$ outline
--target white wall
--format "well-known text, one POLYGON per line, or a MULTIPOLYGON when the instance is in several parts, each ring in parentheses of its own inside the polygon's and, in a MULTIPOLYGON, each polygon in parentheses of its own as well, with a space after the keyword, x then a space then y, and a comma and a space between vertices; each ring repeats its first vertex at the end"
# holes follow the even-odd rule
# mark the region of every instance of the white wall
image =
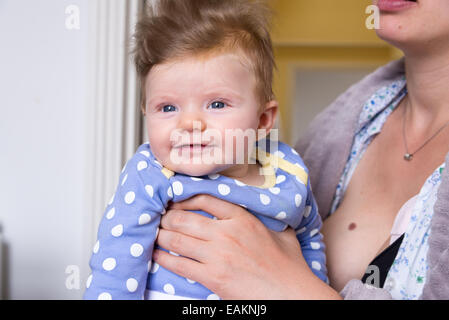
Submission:
POLYGON ((323 110, 347 89, 368 74, 372 72, 374 68, 362 67, 348 67, 347 69, 337 68, 331 68, 327 69, 321 68, 314 69, 306 68, 297 68, 295 75, 295 87, 293 103, 292 107, 294 112, 292 119, 292 137, 291 141, 295 142, 300 138, 316 115, 323 110))
POLYGON ((86 189, 89 179, 85 171, 88 147, 86 99, 89 67, 86 47, 88 40, 87 0, 0 0, 0 178, 0 221, 6 246, 4 254, 7 279, 3 279, 5 299, 74 299, 82 297, 82 290, 67 290, 65 283, 67 276, 65 272, 67 265, 80 266, 82 289, 86 278, 88 253, 85 248, 90 239, 90 230, 85 229, 88 209, 86 189), (67 17, 65 10, 68 5, 77 5, 80 10, 80 30, 67 30, 65 23, 67 17))

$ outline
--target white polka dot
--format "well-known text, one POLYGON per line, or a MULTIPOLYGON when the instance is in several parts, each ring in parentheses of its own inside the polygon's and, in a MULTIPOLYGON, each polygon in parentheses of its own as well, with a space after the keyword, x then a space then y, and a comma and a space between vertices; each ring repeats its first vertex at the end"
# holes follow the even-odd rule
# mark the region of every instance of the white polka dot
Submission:
POLYGON ((225 196, 229 194, 230 192, 230 187, 227 185, 223 184, 219 184, 218 187, 218 191, 220 194, 225 196))
POLYGON ((140 171, 147 168, 148 166, 147 162, 145 161, 140 161, 137 165, 137 170, 140 171))
POLYGON ((157 263, 153 263, 151 267, 150 272, 151 273, 153 274, 157 272, 159 268, 159 264, 157 263))
POLYGON ((187 282, 189 282, 190 284, 194 284, 197 282, 190 279, 186 278, 187 282))
POLYGON ((203 179, 202 178, 192 177, 190 178, 194 181, 202 181, 203 179))
POLYGON ((300 194, 296 194, 295 197, 295 203, 296 207, 299 207, 301 204, 302 200, 302 196, 300 194))
POLYGON ((220 297, 218 295, 214 294, 210 294, 207 298, 207 300, 220 300, 220 297))
POLYGON ((94 254, 98 253, 100 245, 100 243, 98 239, 93 249, 93 253, 96 253, 94 254))
POLYGON ((166 283, 168 284, 165 284, 163 288, 164 292, 168 293, 166 294, 174 295, 175 293, 175 289, 172 284, 166 283))
POLYGON ((321 270, 321 264, 317 261, 312 261, 311 265, 313 269, 317 270, 321 270))
POLYGON ((318 229, 313 229, 310 233, 310 237, 312 237, 318 233, 318 229))
POLYGON ((305 232, 307 229, 308 228, 304 227, 302 228, 297 231, 296 230, 296 234, 300 234, 305 232))
POLYGON ((163 167, 162 166, 160 162, 156 160, 154 160, 155 165, 156 163, 159 167, 163 167))
POLYGON ((183 186, 181 182, 177 181, 175 181, 172 185, 173 192, 174 194, 179 196, 180 195, 183 193, 183 186))
POLYGON ((91 284, 93 276, 92 274, 90 275, 89 276, 86 282, 86 288, 89 288, 91 284))
POLYGON ((111 205, 114 199, 114 196, 116 195, 113 195, 108 203, 108 205, 111 205))
POLYGON ((102 265, 104 270, 109 271, 113 270, 116 266, 116 260, 113 258, 108 258, 104 260, 102 265))
POLYGON ((247 185, 242 182, 238 180, 234 180, 237 185, 241 187, 243 187, 247 185))
POLYGON ((152 267, 152 260, 150 260, 149 262, 148 260, 147 267, 147 271, 150 272, 152 267))
POLYGON ((308 218, 310 215, 312 208, 311 206, 306 206, 304 212, 304 218, 308 218))
POLYGON ((150 155, 151 154, 147 151, 141 151, 140 154, 145 155, 143 156, 149 157, 150 155))
POLYGON ((137 257, 141 256, 144 250, 144 249, 142 245, 138 243, 134 243, 130 248, 130 252, 133 257, 137 257))
POLYGON ((126 163, 122 169, 121 173, 123 173, 124 172, 126 168, 126 163))
POLYGON ((124 199, 127 204, 132 204, 134 202, 135 198, 135 193, 131 191, 126 194, 124 199))
POLYGON ((291 152, 296 155, 300 155, 298 153, 295 149, 291 148, 291 152))
POLYGON ((279 184, 285 181, 286 179, 287 178, 283 175, 278 175, 280 176, 277 176, 276 180, 276 184, 279 184))
POLYGON ((111 219, 114 217, 115 213, 115 208, 111 208, 108 212, 107 211, 106 218, 110 220, 111 219))
POLYGON ((315 250, 321 249, 320 248, 320 243, 316 242, 310 242, 311 248, 315 250))
POLYGON ((274 152, 274 155, 280 157, 280 158, 284 158, 285 156, 286 155, 282 152, 278 150, 279 151, 274 152))
POLYGON ((264 194, 260 194, 260 200, 262 204, 267 205, 271 202, 271 200, 269 196, 264 194))
POLYGON ((280 193, 280 188, 276 187, 272 187, 274 188, 269 188, 269 191, 274 194, 276 195, 280 193))
POLYGON ((112 300, 112 298, 111 294, 107 293, 108 292, 104 292, 102 293, 98 296, 98 300, 112 300))
POLYGON ((150 197, 153 197, 154 193, 153 187, 151 185, 147 185, 146 184, 145 189, 147 193, 150 197))
POLYGON ((120 237, 123 233, 123 226, 124 225, 120 224, 118 225, 117 225, 111 229, 111 234, 115 237, 120 237))
POLYGON ((169 251, 169 254, 176 256, 179 256, 179 254, 172 251, 169 251))
POLYGON ((173 194, 172 187, 169 187, 167 190, 167 195, 171 198, 173 198, 173 194))
POLYGON ((139 219, 138 221, 139 225, 143 225, 147 224, 151 221, 151 217, 150 214, 146 213, 139 215, 139 219))
POLYGON ((283 212, 279 212, 276 216, 275 218, 281 220, 286 218, 287 217, 286 212, 282 211, 283 212))
POLYGON ((218 174, 211 174, 207 176, 209 177, 209 178, 213 180, 217 179, 220 175, 218 174))
POLYGON ((239 204, 241 207, 246 208, 247 208, 247 206, 243 204, 239 204))
POLYGON ((136 279, 132 278, 131 278, 127 280, 126 285, 127 288, 129 292, 134 292, 136 291, 138 287, 138 283, 136 279))
POLYGON ((126 174, 122 180, 121 185, 123 186, 127 179, 128 178, 128 174, 126 174))

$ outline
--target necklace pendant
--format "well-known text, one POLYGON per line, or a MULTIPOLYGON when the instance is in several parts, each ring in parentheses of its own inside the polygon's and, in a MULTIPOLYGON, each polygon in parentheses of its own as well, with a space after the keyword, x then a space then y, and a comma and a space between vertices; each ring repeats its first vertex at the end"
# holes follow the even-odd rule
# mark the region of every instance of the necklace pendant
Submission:
POLYGON ((407 152, 404 156, 404 160, 409 161, 411 161, 413 159, 413 155, 412 155, 408 153, 407 152))

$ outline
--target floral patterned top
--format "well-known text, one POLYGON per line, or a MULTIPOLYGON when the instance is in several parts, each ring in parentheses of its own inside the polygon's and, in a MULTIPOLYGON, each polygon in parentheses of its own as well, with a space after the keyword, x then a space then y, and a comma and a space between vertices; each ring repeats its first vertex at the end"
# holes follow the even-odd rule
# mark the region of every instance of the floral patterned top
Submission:
MULTIPOLYGON (((438 189, 441 183, 441 174, 445 167, 443 163, 428 178, 421 189, 414 204, 410 220, 401 245, 394 262, 389 271, 383 288, 388 290, 394 299, 419 299, 426 279, 427 265, 428 238, 430 234, 430 223, 438 189)), ((331 215, 335 212, 341 201, 356 167, 373 138, 380 132, 388 117, 407 93, 405 77, 379 90, 367 101, 361 113, 358 125, 350 154, 336 190, 331 209, 331 215)))

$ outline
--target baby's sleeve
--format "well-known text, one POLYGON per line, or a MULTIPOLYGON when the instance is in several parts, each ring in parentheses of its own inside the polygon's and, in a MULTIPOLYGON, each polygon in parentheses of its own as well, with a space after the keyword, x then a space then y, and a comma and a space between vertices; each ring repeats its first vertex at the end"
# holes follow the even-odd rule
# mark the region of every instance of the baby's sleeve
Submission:
POLYGON ((325 248, 324 242, 322 241, 323 237, 321 233, 322 221, 317 209, 317 205, 312 192, 309 179, 307 186, 307 193, 306 204, 303 215, 303 218, 300 225, 295 229, 298 241, 300 242, 302 253, 307 263, 316 276, 325 282, 328 283, 326 263, 325 248))
POLYGON ((171 187, 167 179, 150 159, 146 150, 135 154, 128 162, 120 177, 119 184, 114 195, 106 209, 98 230, 98 239, 94 247, 90 262, 92 272, 87 281, 84 299, 110 299, 119 300, 142 299, 145 291, 155 239, 157 235, 161 214, 165 212, 165 208, 168 201, 171 187))

